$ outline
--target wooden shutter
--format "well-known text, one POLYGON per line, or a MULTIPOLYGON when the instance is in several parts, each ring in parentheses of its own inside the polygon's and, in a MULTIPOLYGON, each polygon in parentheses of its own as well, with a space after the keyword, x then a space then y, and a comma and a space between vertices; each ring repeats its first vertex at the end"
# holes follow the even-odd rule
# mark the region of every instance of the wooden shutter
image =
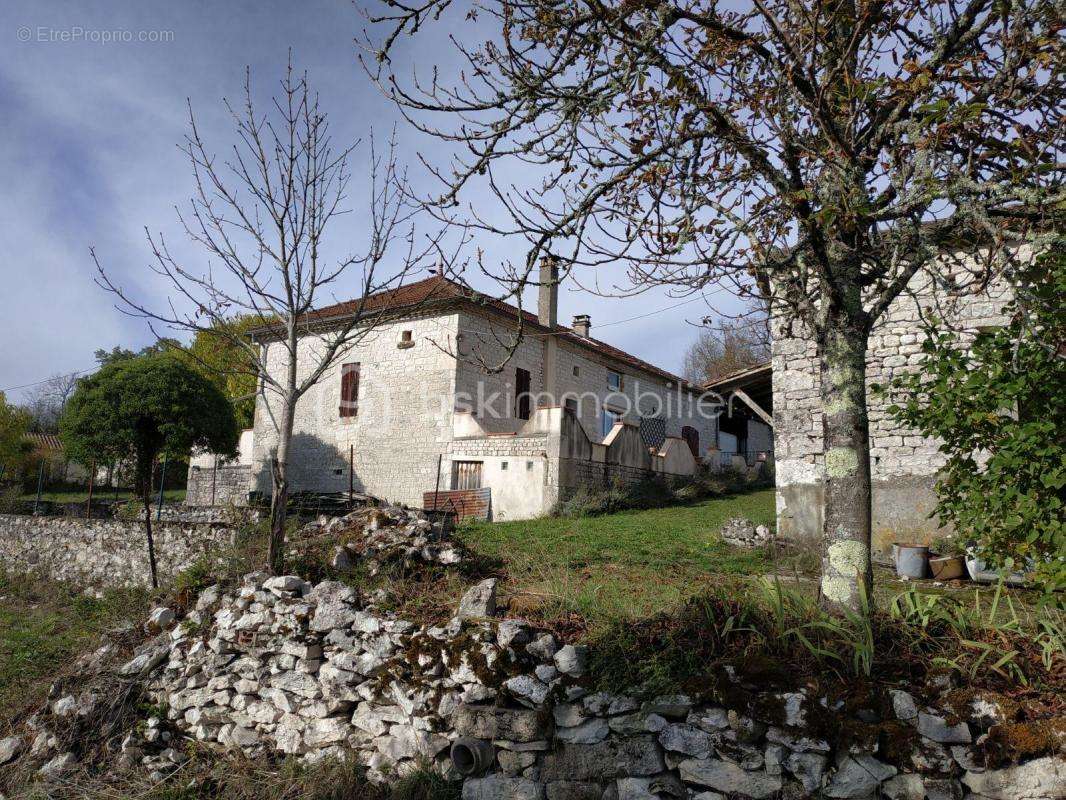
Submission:
POLYGON ((341 373, 341 398, 339 412, 340 417, 352 417, 357 416, 360 369, 360 363, 342 364, 341 373))
POLYGON ((530 419, 531 413, 531 399, 530 395, 531 383, 531 379, 530 372, 521 368, 516 368, 516 379, 515 383, 516 401, 516 414, 517 418, 524 420, 530 419))

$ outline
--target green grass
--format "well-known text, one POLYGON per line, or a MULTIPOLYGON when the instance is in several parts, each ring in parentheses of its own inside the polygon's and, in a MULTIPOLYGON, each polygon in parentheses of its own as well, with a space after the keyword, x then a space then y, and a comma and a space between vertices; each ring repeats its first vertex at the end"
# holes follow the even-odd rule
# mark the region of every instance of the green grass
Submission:
POLYGON ((28 702, 43 699, 49 683, 78 655, 96 646, 102 633, 124 621, 140 621, 148 610, 147 593, 141 589, 111 590, 98 599, 81 594, 72 586, 25 575, 8 575, 0 570, 0 731, 28 702))
MULTIPOLYGON (((41 501, 59 503, 67 503, 86 502, 88 498, 88 490, 71 490, 43 491, 41 495, 41 501)), ((116 493, 113 488, 102 487, 94 490, 93 499, 101 502, 114 500, 127 501, 134 498, 133 491, 129 489, 121 489, 116 493)), ((186 489, 172 489, 164 491, 164 503, 180 503, 184 501, 186 493, 186 489)), ((36 492, 30 492, 20 496, 19 500, 23 502, 33 502, 36 497, 36 492)), ((152 493, 153 505, 158 499, 158 489, 152 493)))
POLYGON ((460 536, 466 545, 481 555, 500 562, 504 593, 511 595, 511 610, 536 619, 564 621, 570 616, 576 625, 593 630, 614 624, 621 618, 640 618, 672 607, 720 580, 767 572, 772 567, 765 552, 736 550, 722 543, 718 535, 722 524, 732 517, 746 517, 758 524, 774 525, 774 491, 767 489, 701 501, 688 505, 581 518, 546 518, 522 522, 478 523, 462 526, 460 536))

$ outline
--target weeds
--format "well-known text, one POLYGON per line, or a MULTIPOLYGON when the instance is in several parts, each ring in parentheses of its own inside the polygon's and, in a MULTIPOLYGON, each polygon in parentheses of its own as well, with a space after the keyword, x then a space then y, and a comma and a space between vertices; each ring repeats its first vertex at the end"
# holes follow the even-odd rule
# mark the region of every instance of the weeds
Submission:
POLYGON ((705 690, 719 665, 734 664, 741 670, 753 663, 773 662, 790 674, 848 684, 857 680, 915 680, 937 668, 955 669, 970 685, 997 689, 1029 686, 1036 690, 1061 690, 1064 636, 1061 612, 1042 612, 1038 625, 1028 624, 1014 613, 1012 600, 998 590, 989 601, 979 595, 973 605, 910 590, 895 598, 888 613, 871 608, 870 598, 862 597, 863 611, 839 617, 822 612, 814 597, 785 587, 775 578, 748 584, 721 585, 667 613, 644 620, 619 625, 593 638, 597 685, 606 690, 632 689, 654 693, 705 690))
POLYGON ((652 475, 630 485, 617 478, 604 489, 592 489, 584 486, 558 504, 553 513, 554 516, 573 519, 615 513, 628 510, 644 510, 691 503, 766 486, 766 480, 749 481, 746 475, 731 469, 717 471, 701 468, 694 476, 669 478, 652 475))
POLYGON ((291 758, 272 764, 267 761, 254 761, 235 752, 224 758, 203 748, 193 750, 191 760, 160 782, 142 773, 99 776, 77 773, 50 787, 45 796, 36 785, 28 784, 12 796, 12 800, 78 800, 89 797, 104 800, 459 800, 459 783, 448 781, 431 767, 424 767, 389 786, 370 783, 364 770, 351 760, 343 761, 332 760, 313 765, 291 758))

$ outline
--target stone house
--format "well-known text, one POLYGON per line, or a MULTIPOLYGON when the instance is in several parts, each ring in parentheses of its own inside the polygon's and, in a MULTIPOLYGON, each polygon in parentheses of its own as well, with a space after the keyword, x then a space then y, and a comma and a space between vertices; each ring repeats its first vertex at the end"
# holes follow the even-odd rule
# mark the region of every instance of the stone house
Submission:
MULTIPOLYGON (((299 402, 289 463, 292 491, 364 492, 414 506, 444 506, 502 519, 524 519, 548 513, 558 500, 582 486, 603 486, 615 479, 630 482, 650 473, 688 476, 717 444, 717 407, 703 398, 703 389, 591 336, 589 316, 579 314, 568 328, 557 321, 557 274, 549 264, 540 270, 537 314, 526 312, 437 276, 373 297, 373 306, 390 310, 299 402), (512 351, 520 313, 523 332, 512 351)), ((270 458, 276 442, 269 394, 258 397, 248 463, 227 466, 235 474, 246 471, 247 489, 270 495, 270 458)), ((190 471, 190 496, 218 498, 218 469, 201 458, 190 471), (194 484, 214 480, 214 494, 194 484)), ((316 311, 318 328, 348 321, 358 303, 352 301, 316 311)), ((266 330, 257 334, 270 369, 280 368, 283 353, 266 330)), ((321 340, 318 333, 309 333, 298 344, 310 355, 321 340)))
MULTIPOLYGON (((997 279, 977 290, 952 291, 941 277, 924 271, 915 276, 878 322, 871 335, 867 355, 867 394, 870 426, 873 544, 875 552, 886 552, 893 541, 928 541, 940 530, 934 512, 936 475, 946 460, 937 442, 893 421, 886 411, 892 399, 873 390, 874 384, 887 385, 900 371, 921 369, 922 321, 933 319, 964 336, 1008 323, 1005 307, 1012 295, 1008 282, 997 279)), ((815 343, 796 326, 788 327, 774 322, 771 362, 709 386, 728 400, 736 389, 760 397, 773 427, 778 534, 798 539, 820 539, 823 517, 823 445, 820 376, 815 343), (765 386, 772 376, 772 391, 765 386)))

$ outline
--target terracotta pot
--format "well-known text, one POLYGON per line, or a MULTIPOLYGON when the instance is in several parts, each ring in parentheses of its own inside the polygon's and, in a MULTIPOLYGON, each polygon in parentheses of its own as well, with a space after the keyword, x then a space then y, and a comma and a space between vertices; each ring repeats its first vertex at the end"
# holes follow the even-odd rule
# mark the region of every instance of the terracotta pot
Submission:
POLYGON ((960 579, 966 576, 966 567, 964 559, 958 556, 943 556, 929 559, 928 564, 934 580, 945 581, 960 579))

